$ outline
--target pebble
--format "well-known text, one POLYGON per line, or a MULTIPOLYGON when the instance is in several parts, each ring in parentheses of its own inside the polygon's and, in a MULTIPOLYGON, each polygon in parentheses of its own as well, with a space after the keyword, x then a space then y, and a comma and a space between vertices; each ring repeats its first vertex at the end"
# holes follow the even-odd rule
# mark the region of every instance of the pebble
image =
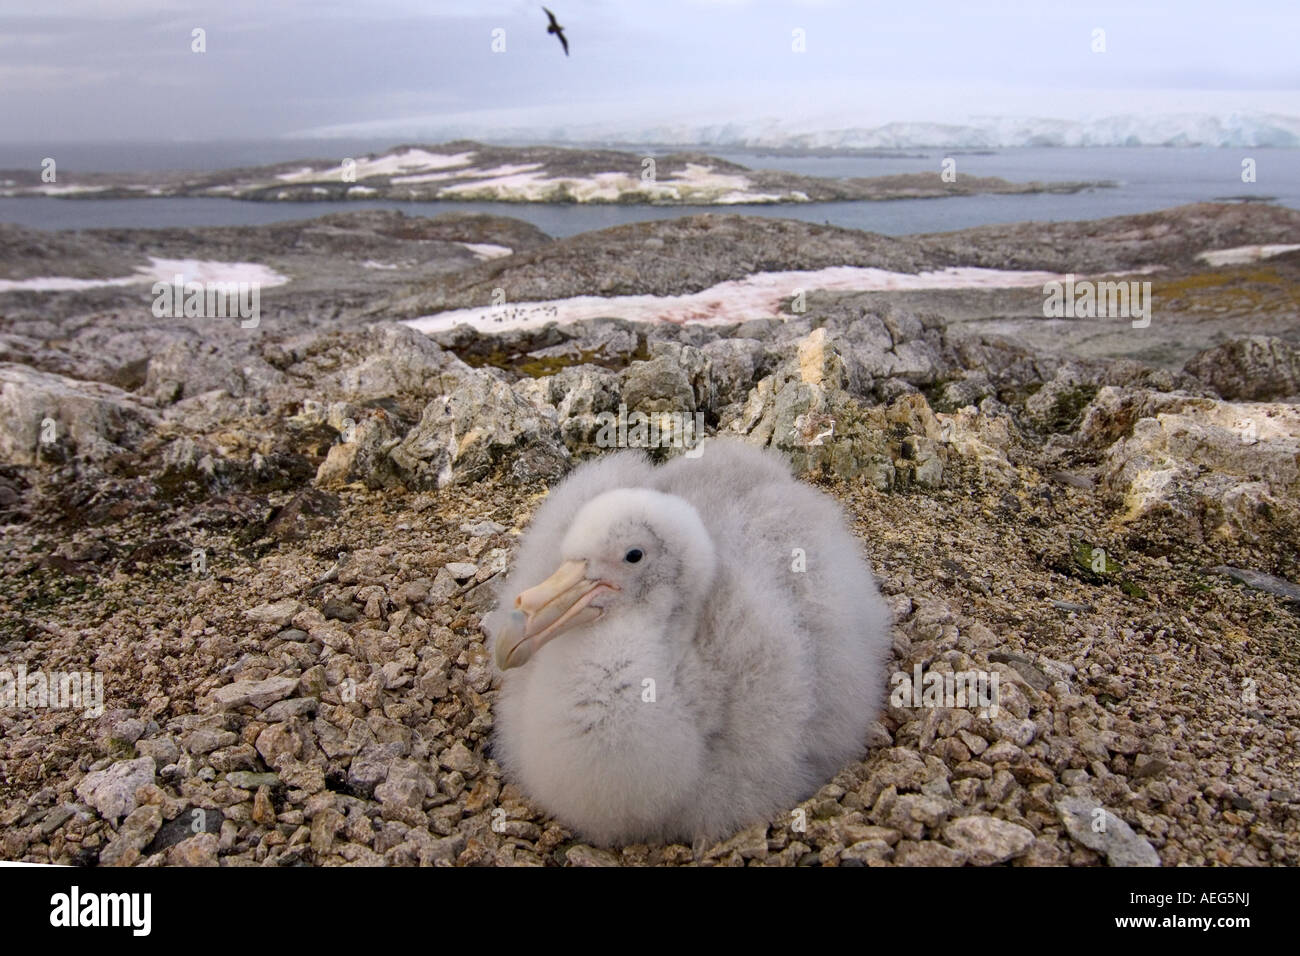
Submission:
POLYGON ((894 849, 894 861, 897 866, 922 867, 951 867, 960 866, 966 862, 965 855, 959 850, 934 841, 918 842, 908 840, 899 843, 894 849))
POLYGON ((577 867, 617 867, 622 865, 622 861, 614 854, 608 851, 581 844, 569 847, 565 854, 565 858, 569 865, 577 867))
POLYGON ((272 625, 281 628, 290 623, 295 615, 301 610, 301 605, 294 599, 285 599, 280 601, 257 606, 244 611, 244 616, 255 622, 272 625))
POLYGON ((115 821, 131 813, 137 807, 136 790, 140 787, 154 782, 156 765, 152 757, 143 757, 117 762, 109 767, 89 774, 76 786, 76 794, 107 819, 115 821))
POLYGON ((453 562, 445 565, 446 571, 450 574, 458 581, 465 581, 473 577, 477 574, 478 568, 476 564, 465 562, 453 562))
POLYGON ((984 866, 1004 863, 1025 853, 1034 842, 1034 833, 1025 827, 989 816, 966 816, 948 822, 943 830, 943 835, 948 844, 965 855, 968 861, 975 865, 984 866))
POLYGON ((1087 798, 1072 796, 1057 801, 1056 806, 1062 822, 1072 838, 1086 847, 1104 855, 1112 866, 1127 867, 1134 866, 1153 867, 1162 865, 1159 856, 1148 840, 1136 833, 1126 822, 1087 798))
POLYGON ((262 710, 287 697, 295 690, 298 684, 298 678, 276 676, 257 681, 242 680, 231 683, 212 692, 210 698, 218 711, 231 711, 247 705, 262 710))
POLYGON ((221 865, 218 857, 220 838, 216 834, 204 832, 185 839, 173 846, 167 852, 166 859, 168 866, 195 867, 215 867, 221 865))
POLYGON ((140 806, 126 816, 113 840, 100 852, 99 863, 106 866, 132 865, 139 860, 141 850, 149 844, 162 825, 163 817, 161 808, 154 805, 140 806))
POLYGON ((275 773, 267 772, 263 773, 246 771, 236 771, 226 774, 226 780, 231 786, 239 789, 254 790, 260 787, 269 787, 274 788, 282 785, 281 777, 275 773))
POLYGON ((303 737, 288 723, 269 724, 258 736, 254 746, 268 766, 277 767, 285 758, 297 758, 303 750, 303 737))

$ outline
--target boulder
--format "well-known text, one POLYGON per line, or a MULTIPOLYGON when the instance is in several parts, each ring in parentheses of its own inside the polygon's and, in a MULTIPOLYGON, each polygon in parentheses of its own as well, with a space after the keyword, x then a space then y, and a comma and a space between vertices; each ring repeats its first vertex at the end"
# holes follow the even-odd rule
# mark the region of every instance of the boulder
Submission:
POLYGON ((1101 485, 1105 493, 1124 510, 1124 521, 1153 516, 1174 516, 1194 535, 1255 538, 1267 525, 1288 515, 1295 519, 1300 492, 1300 406, 1278 404, 1209 402, 1199 401, 1174 412, 1162 412, 1134 423, 1131 436, 1112 445, 1102 465, 1101 485))
POLYGON ((136 447, 158 422, 156 413, 140 404, 131 394, 109 385, 81 381, 19 365, 0 363, 0 462, 32 466, 40 461, 64 461, 74 458, 97 461, 136 447))
POLYGON ((1300 400, 1300 349, 1279 338, 1263 336, 1251 336, 1221 344, 1198 353, 1185 364, 1185 371, 1212 387, 1223 399, 1257 401, 1300 400))
POLYGON ((455 390, 428 403, 419 422, 388 455, 408 487, 424 490, 480 480, 500 469, 513 481, 554 480, 566 471, 571 457, 562 439, 556 409, 529 399, 525 394, 484 371, 465 376, 455 390))

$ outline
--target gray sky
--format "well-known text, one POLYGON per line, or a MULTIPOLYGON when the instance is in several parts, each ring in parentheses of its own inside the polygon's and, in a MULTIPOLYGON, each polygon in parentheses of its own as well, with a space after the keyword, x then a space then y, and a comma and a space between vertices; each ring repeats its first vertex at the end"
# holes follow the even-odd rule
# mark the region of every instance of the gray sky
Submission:
POLYGON ((1300 4, 1293 0, 1219 2, 1130 0, 1112 3, 998 2, 679 0, 549 0, 570 39, 573 55, 566 60, 537 3, 506 0, 353 0, 5 0, 0 10, 0 139, 10 142, 118 139, 254 139, 291 134, 409 135, 433 129, 487 127, 577 128, 587 124, 697 124, 766 118, 799 130, 913 121, 955 122, 979 116, 1031 116, 1082 119, 1132 112, 1273 112, 1300 116, 1300 4), (207 53, 191 53, 191 29, 206 29, 207 53), (1090 52, 1093 28, 1106 30, 1106 53, 1090 52), (506 53, 491 52, 493 28, 505 29, 506 53), (805 30, 807 52, 792 52, 793 30, 805 30))

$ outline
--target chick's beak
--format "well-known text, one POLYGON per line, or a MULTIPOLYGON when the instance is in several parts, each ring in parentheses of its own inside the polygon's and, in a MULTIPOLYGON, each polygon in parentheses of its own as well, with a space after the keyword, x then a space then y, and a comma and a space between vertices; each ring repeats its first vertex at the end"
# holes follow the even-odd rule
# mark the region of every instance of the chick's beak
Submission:
POLYGON ((566 561, 545 581, 521 593, 515 600, 515 609, 495 637, 494 655, 497 665, 502 671, 524 664, 541 646, 564 631, 595 621, 603 614, 603 610, 588 605, 603 590, 618 590, 617 586, 607 581, 588 579, 586 561, 566 561))

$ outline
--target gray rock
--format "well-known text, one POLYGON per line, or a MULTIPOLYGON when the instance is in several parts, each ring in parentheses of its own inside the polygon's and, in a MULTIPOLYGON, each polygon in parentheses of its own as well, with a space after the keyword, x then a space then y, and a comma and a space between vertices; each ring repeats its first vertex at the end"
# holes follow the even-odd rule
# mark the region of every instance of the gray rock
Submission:
POLYGON ((310 715, 315 713, 319 706, 319 700, 313 697, 299 697, 280 701, 263 711, 261 719, 269 723, 281 723, 295 717, 310 715))
POLYGON ((355 791, 367 796, 373 794, 377 786, 387 778, 390 764, 398 753, 393 745, 371 744, 362 749, 352 760, 349 768, 348 779, 349 786, 355 791))
POLYGON ((221 865, 218 858, 219 846, 219 837, 212 833, 205 832, 188 837, 170 848, 167 853, 166 861, 169 866, 200 867, 213 867, 221 865))
POLYGON ((43 837, 47 837, 59 828, 76 813, 75 805, 62 804, 51 809, 42 819, 40 825, 40 831, 43 837))
POLYGON ((320 394, 341 396, 354 403, 370 403, 389 398, 405 402, 418 401, 422 404, 437 396, 453 392, 462 378, 474 375, 474 371, 453 354, 440 348, 435 341, 407 326, 395 323, 377 323, 366 328, 361 337, 363 352, 359 360, 350 362, 320 384, 320 394))
POLYGON ((340 440, 329 448, 326 459, 318 469, 313 483, 319 488, 334 487, 359 480, 372 490, 386 487, 400 480, 388 454, 402 438, 398 420, 381 408, 356 408, 350 404, 337 403, 330 406, 325 423, 339 432, 340 440))
POLYGON ((145 382, 141 391, 162 404, 172 404, 182 399, 219 391, 235 398, 265 394, 268 389, 286 383, 285 375, 257 355, 240 348, 239 344, 222 342, 187 330, 150 355, 145 382))
POLYGON ((421 808, 425 797, 436 791, 436 786, 422 766, 413 760, 399 759, 392 762, 389 766, 386 779, 375 787, 375 796, 382 804, 399 807, 421 808))
POLYGON ((631 411, 692 413, 697 410, 706 411, 712 407, 713 391, 709 373, 710 362, 706 354, 699 349, 667 342, 655 342, 651 360, 632 363, 623 376, 622 399, 631 411))
POLYGON ((137 755, 152 757, 158 767, 164 767, 175 762, 180 754, 180 750, 175 739, 170 736, 161 736, 139 740, 135 744, 137 755))
POLYGON ((302 753, 303 743, 302 735, 287 722, 268 725, 258 736, 255 742, 255 748, 267 765, 275 767, 284 759, 297 757, 302 753))
POLYGON ((577 867, 617 867, 622 865, 620 858, 611 852, 586 845, 580 844, 569 847, 565 854, 565 859, 569 865, 577 867))
POLYGON ((461 772, 467 776, 474 776, 480 770, 479 758, 462 743, 458 741, 440 756, 440 764, 449 770, 461 772))
POLYGON ((165 822, 145 851, 148 854, 160 852, 202 832, 219 834, 224 817, 220 810, 213 808, 190 807, 173 820, 165 822))
POLYGON ((226 774, 226 780, 233 787, 250 790, 255 790, 259 787, 265 786, 274 788, 281 785, 281 777, 275 773, 262 773, 247 771, 236 771, 226 774))
POLYGON ((882 840, 872 839, 857 842, 847 847, 841 852, 839 857, 841 865, 856 863, 867 866, 883 864, 893 859, 895 851, 890 844, 882 840))
POLYGON ((1293 602, 1300 602, 1300 586, 1281 578, 1253 570, 1223 565, 1212 568, 1214 572, 1228 576, 1254 589, 1264 591, 1293 602))
POLYGON ((148 726, 144 720, 134 716, 134 711, 126 710, 107 711, 97 722, 95 729, 96 744, 101 752, 111 756, 120 756, 140 739, 148 726))
POLYGON ((250 705, 257 709, 262 710, 292 694, 298 685, 298 678, 288 677, 271 677, 259 681, 241 680, 217 689, 209 697, 217 710, 228 711, 250 705))
POLYGON ((556 407, 562 437, 571 452, 590 454, 602 450, 597 442, 606 416, 617 413, 621 398, 621 379, 617 373, 587 365, 563 369, 539 382, 546 401, 556 407))
POLYGON ((504 525, 489 519, 480 519, 475 521, 462 523, 459 529, 472 537, 486 537, 503 533, 508 530, 504 525))
POLYGON ((920 840, 925 828, 934 830, 941 826, 951 811, 950 802, 926 795, 914 794, 905 794, 898 797, 890 811, 886 820, 888 826, 898 830, 911 839, 920 840))
POLYGON ((716 400, 719 405, 743 402, 756 381, 763 364, 766 350, 762 342, 747 338, 719 338, 705 344, 700 349, 710 361, 712 383, 716 391, 716 400))
POLYGON ((443 838, 435 838, 426 831, 418 829, 413 829, 408 832, 408 841, 393 850, 396 855, 403 856, 408 854, 416 859, 421 866, 429 866, 439 862, 454 863, 466 844, 468 838, 462 833, 443 838))
POLYGON ((141 757, 133 760, 120 761, 105 769, 88 774, 76 787, 77 795, 107 819, 114 821, 129 814, 137 808, 136 791, 139 787, 155 782, 156 765, 152 757, 141 757))
POLYGON ((483 372, 463 379, 461 386, 449 395, 435 399, 426 406, 419 422, 389 454, 403 480, 413 489, 439 489, 453 483, 466 483, 484 479, 499 469, 513 481, 553 480, 566 472, 570 454, 561 437, 555 408, 529 401, 505 383, 483 372))
POLYGON ((1102 466, 1101 487, 1111 502, 1124 508, 1126 521, 1155 516, 1166 522, 1173 517, 1195 535, 1255 539, 1265 534, 1269 525, 1300 519, 1300 406, 1284 404, 1234 404, 1200 400, 1175 412, 1165 412, 1134 422, 1131 436, 1112 445, 1102 466))
POLYGON ((1227 400, 1262 401, 1283 401, 1300 396, 1300 351, 1282 339, 1264 336, 1253 336, 1216 345, 1193 356, 1185 365, 1185 371, 1206 383, 1227 400))
POLYGON ((1034 843, 1034 833, 1027 828, 991 816, 967 816, 950 821, 943 829, 944 838, 951 846, 965 854, 971 863, 978 865, 992 865, 1002 863, 1023 855, 1034 843))
POLYGON ((289 624, 302 607, 295 599, 287 598, 277 602, 264 604, 245 610, 244 616, 255 622, 269 624, 282 628, 289 624))
POLYGON ((34 465, 42 461, 62 462, 76 458, 98 461, 135 447, 157 425, 157 413, 140 405, 131 393, 97 382, 85 382, 19 365, 0 363, 0 461, 20 465, 34 465))
POLYGON ((101 865, 114 865, 120 863, 131 863, 138 858, 139 851, 149 844, 162 825, 163 819, 161 808, 155 805, 139 806, 123 820, 116 837, 100 852, 99 861, 101 865))
POLYGON ((353 622, 359 619, 361 615, 361 610, 355 604, 348 600, 340 598, 329 598, 321 608, 323 616, 328 620, 339 620, 347 622, 353 622))
POLYGON ((894 849, 894 863, 899 866, 920 867, 944 867, 961 866, 966 860, 965 855, 959 850, 934 841, 919 842, 908 840, 899 843, 894 849))
POLYGON ((186 749, 192 754, 199 756, 236 744, 239 739, 238 735, 229 731, 199 728, 186 735, 183 741, 186 749))
POLYGON ((1085 797, 1071 796, 1057 801, 1056 808, 1067 831, 1074 840, 1105 856, 1111 866, 1130 866, 1153 867, 1162 865, 1159 856, 1148 840, 1138 834, 1125 822, 1106 809, 1085 797))

